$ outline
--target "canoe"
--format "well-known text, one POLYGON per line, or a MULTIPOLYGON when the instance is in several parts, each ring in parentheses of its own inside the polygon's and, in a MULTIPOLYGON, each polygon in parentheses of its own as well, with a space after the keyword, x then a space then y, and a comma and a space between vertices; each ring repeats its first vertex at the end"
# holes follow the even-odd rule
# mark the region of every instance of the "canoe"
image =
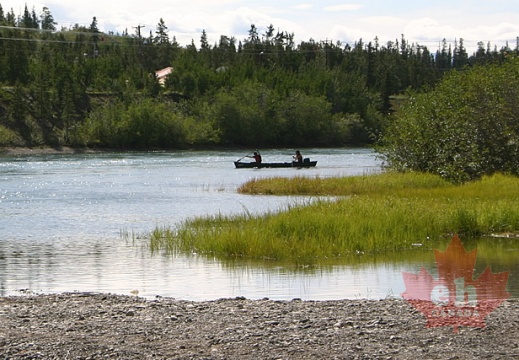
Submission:
POLYGON ((271 163, 267 163, 245 162, 235 161, 234 164, 237 169, 244 168, 298 168, 315 167, 318 161, 305 161, 301 163, 295 162, 271 163))

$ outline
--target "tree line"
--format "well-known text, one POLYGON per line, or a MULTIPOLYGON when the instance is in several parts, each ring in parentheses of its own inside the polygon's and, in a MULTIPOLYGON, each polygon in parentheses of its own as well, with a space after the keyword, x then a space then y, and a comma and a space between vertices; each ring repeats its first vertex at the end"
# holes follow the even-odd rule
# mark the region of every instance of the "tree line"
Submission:
POLYGON ((203 30, 198 43, 181 46, 169 33, 163 19, 159 19, 155 31, 117 34, 101 32, 94 16, 90 25, 58 29, 50 10, 45 8, 38 14, 26 6, 23 14, 16 16, 12 10, 5 13, 0 4, 0 145, 96 146, 123 149, 170 149, 192 147, 225 146, 261 147, 268 146, 333 146, 371 144, 379 138, 401 100, 410 92, 423 92, 436 86, 447 73, 477 66, 504 63, 509 55, 519 52, 519 39, 513 48, 507 45, 500 49, 479 42, 477 51, 469 55, 461 38, 453 46, 444 39, 436 51, 431 51, 425 46, 408 42, 404 36, 381 45, 377 38, 367 43, 361 39, 350 45, 310 39, 296 44, 292 33, 278 30, 272 25, 261 31, 252 23, 247 38, 239 40, 222 34, 218 42, 210 44, 203 30), (173 70, 162 85, 156 77, 155 71, 171 66, 173 70))

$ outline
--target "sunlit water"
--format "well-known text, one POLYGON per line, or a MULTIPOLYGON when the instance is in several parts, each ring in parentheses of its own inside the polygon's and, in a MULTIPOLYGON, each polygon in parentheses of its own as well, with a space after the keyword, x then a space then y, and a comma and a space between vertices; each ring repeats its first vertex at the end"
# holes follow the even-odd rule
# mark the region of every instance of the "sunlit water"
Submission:
MULTIPOLYGON (((204 300, 238 296, 253 298, 289 299, 296 298, 308 299, 379 298, 399 296, 405 289, 401 271, 418 272, 421 266, 435 265, 432 251, 418 257, 376 261, 361 261, 355 264, 333 264, 317 268, 297 269, 282 264, 241 262, 226 263, 199 255, 172 257, 160 254, 151 254, 147 246, 146 235, 157 226, 173 226, 190 217, 215 214, 258 213, 280 210, 291 204, 308 202, 308 198, 240 195, 235 190, 248 179, 276 176, 346 176, 380 171, 380 162, 370 149, 313 149, 305 151, 304 155, 318 161, 317 167, 309 169, 235 169, 232 162, 245 154, 234 151, 190 151, 145 153, 21 156, 0 158, 0 295, 16 294, 22 289, 42 293, 77 291, 89 291, 128 294, 137 290, 140 296, 152 297, 156 295, 195 300, 204 300), (121 234, 133 234, 127 238, 121 234)), ((284 150, 269 150, 262 153, 264 161, 290 161, 292 153, 284 150)))

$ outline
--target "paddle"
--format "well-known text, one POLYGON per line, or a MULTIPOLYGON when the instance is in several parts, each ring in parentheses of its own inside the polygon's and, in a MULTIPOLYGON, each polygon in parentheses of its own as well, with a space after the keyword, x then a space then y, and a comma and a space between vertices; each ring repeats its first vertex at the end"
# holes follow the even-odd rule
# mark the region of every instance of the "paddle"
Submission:
POLYGON ((238 162, 247 157, 251 154, 253 153, 248 153, 248 154, 241 158, 236 161, 238 162))

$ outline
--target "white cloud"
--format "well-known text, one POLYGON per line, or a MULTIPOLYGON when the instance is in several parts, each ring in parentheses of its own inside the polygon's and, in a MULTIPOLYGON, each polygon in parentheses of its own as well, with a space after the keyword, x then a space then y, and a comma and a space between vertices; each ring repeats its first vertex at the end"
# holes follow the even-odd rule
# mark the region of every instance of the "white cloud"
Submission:
POLYGON ((334 12, 351 11, 355 11, 360 9, 364 6, 360 4, 340 4, 342 5, 326 6, 324 9, 325 11, 330 12, 334 12))
POLYGON ((473 39, 478 39, 482 40, 489 39, 502 40, 506 40, 515 39, 519 34, 519 24, 514 24, 506 22, 502 22, 504 23, 499 23, 493 26, 484 25, 475 27, 470 29, 473 39))
POLYGON ((293 6, 292 8, 298 10, 309 10, 315 7, 313 6, 315 5, 308 3, 304 3, 306 4, 301 4, 293 6))
POLYGON ((454 31, 453 27, 447 26, 443 26, 437 21, 431 18, 423 18, 421 19, 413 20, 406 24, 403 29, 403 33, 408 37, 415 39, 424 40, 426 41, 442 39, 451 35, 454 31))
MULTIPOLYGON (((499 48, 505 44, 507 40, 510 41, 519 35, 519 25, 506 22, 492 25, 480 25, 460 27, 456 27, 450 24, 443 24, 438 21, 431 18, 423 18, 411 21, 404 27, 404 33, 408 39, 414 39, 416 42, 434 49, 441 40, 445 38, 447 42, 453 42, 460 39, 464 39, 464 45, 469 53, 475 51, 478 42, 483 41, 484 43, 490 42, 499 48)), ((510 46, 516 46, 512 42, 510 46)))

